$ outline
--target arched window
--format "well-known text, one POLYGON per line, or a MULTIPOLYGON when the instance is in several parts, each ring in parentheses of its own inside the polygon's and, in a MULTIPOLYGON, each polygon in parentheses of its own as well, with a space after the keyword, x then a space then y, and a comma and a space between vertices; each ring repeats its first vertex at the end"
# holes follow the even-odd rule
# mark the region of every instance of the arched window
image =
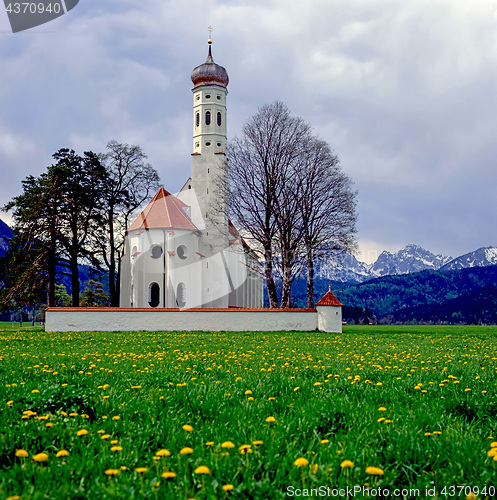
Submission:
POLYGON ((218 112, 217 115, 217 125, 220 126, 221 126, 222 122, 222 117, 221 112, 218 112))
POLYGON ((198 113, 196 113, 196 127, 199 127, 200 121, 200 114, 198 113))
POLYGON ((205 116, 205 123, 206 125, 210 125, 211 123, 211 113, 210 111, 206 111, 205 116))
POLYGON ((176 300, 178 307, 185 307, 186 303, 186 287, 184 283, 180 282, 177 286, 177 291, 176 300))
POLYGON ((156 307, 159 305, 160 301, 160 287, 158 283, 155 282, 150 285, 149 290, 149 305, 152 307, 156 307))

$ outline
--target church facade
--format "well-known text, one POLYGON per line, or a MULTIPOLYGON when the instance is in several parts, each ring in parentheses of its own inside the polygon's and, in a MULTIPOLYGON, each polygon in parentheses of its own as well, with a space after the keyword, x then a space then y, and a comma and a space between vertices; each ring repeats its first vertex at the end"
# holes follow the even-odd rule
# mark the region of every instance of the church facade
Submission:
POLYGON ((227 111, 226 102, 229 79, 225 68, 215 63, 212 57, 212 41, 208 40, 208 55, 205 63, 195 68, 191 75, 193 86, 193 139, 191 159, 191 176, 176 196, 161 188, 138 217, 127 230, 124 254, 121 261, 121 307, 152 308, 261 308, 263 304, 263 282, 257 257, 228 219, 226 143, 227 139, 227 111))

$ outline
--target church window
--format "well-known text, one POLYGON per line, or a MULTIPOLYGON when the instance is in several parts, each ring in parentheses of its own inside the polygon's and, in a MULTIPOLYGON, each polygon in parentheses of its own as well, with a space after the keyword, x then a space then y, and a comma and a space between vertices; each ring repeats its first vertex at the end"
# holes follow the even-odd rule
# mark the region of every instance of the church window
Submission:
POLYGON ((206 94, 205 97, 206 99, 210 99, 211 97, 211 95, 210 94, 206 94))
POLYGON ((221 100, 221 96, 219 95, 215 96, 217 97, 217 100, 221 100))
POLYGON ((179 258, 184 260, 185 259, 188 257, 188 250, 186 246, 185 245, 181 245, 177 247, 176 253, 179 258))
POLYGON ((210 125, 211 123, 211 113, 210 111, 206 111, 205 116, 205 123, 206 125, 210 125))
POLYGON ((185 307, 186 305, 186 288, 185 283, 182 282, 178 283, 177 288, 176 300, 178 307, 185 307))
POLYGON ((208 168, 207 172, 209 175, 210 171, 210 168, 208 168))
POLYGON ((196 100, 200 100, 200 94, 197 94, 196 96, 196 100))
POLYGON ((210 193, 209 192, 207 187, 206 190, 206 194, 210 193))
POLYGON ((200 121, 200 114, 198 113, 196 113, 196 127, 199 127, 200 121))
POLYGON ((150 255, 153 259, 157 259, 161 257, 163 253, 163 250, 161 245, 152 245, 150 249, 150 255))
POLYGON ((207 146, 211 146, 211 142, 210 141, 206 141, 208 142, 205 142, 206 147, 207 146))
POLYGON ((222 143, 220 142, 218 142, 217 145, 219 147, 221 147, 222 143))
POLYGON ((217 115, 217 125, 220 126, 221 126, 222 122, 222 117, 221 112, 218 112, 217 115))
POLYGON ((188 188, 189 189, 191 189, 191 185, 189 183, 188 188))
POLYGON ((156 307, 159 305, 160 301, 160 287, 158 283, 155 282, 150 285, 149 290, 149 305, 152 307, 156 307))

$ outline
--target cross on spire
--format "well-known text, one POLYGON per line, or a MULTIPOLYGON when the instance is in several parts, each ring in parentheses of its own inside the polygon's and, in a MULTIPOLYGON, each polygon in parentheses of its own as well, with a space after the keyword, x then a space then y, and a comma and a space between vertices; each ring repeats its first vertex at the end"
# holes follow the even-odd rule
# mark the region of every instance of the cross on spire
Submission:
POLYGON ((209 38, 209 42, 213 41, 211 40, 212 34, 213 29, 211 25, 208 26, 209 38))

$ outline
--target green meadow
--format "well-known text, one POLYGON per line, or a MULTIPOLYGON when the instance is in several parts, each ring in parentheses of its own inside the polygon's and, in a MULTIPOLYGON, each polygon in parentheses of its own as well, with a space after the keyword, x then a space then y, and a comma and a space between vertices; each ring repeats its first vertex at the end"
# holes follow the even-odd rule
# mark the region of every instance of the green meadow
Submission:
POLYGON ((318 332, 218 333, 186 332, 45 333, 41 328, 14 329, 9 326, 0 333, 0 499, 267 499, 312 497, 349 498, 494 498, 497 481, 497 327, 403 326, 345 326, 342 335, 318 332))

